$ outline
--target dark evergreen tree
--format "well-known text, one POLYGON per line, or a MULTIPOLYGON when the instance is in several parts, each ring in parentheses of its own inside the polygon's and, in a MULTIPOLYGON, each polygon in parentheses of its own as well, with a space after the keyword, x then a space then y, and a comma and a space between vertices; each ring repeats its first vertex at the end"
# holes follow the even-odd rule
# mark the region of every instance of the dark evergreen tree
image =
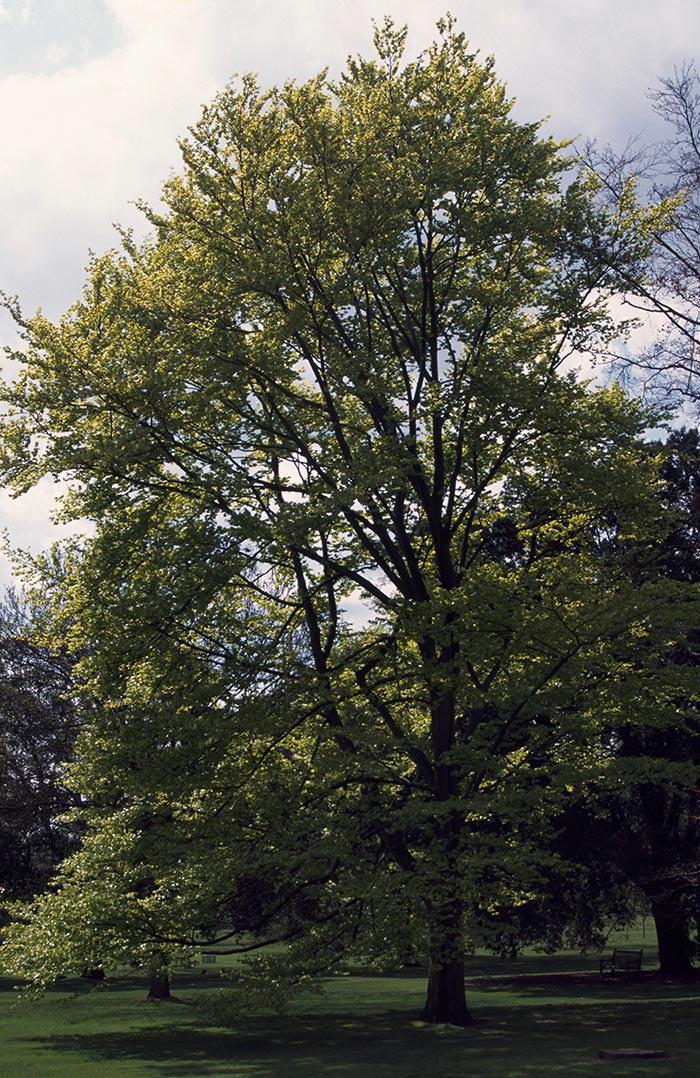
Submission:
MULTIPOLYGON (((630 773, 640 772, 640 780, 613 806, 611 853, 626 876, 636 884, 648 900, 658 934, 660 971, 671 978, 692 975, 693 933, 700 911, 700 714, 697 697, 681 692, 673 695, 659 724, 640 725, 634 713, 618 730, 620 758, 630 763, 630 773)), ((639 563, 636 570, 642 576, 654 575, 689 586, 688 599, 692 599, 700 582, 700 438, 697 430, 682 430, 670 434, 661 470, 663 507, 676 514, 675 526, 650 564, 639 563)), ((690 684, 700 663, 700 632, 696 608, 690 604, 688 617, 678 616, 672 646, 656 661, 666 668, 670 680, 690 684)))
POLYGON ((65 656, 57 655, 28 639, 27 632, 31 615, 15 595, 9 592, 0 608, 0 884, 3 899, 24 898, 43 890, 55 867, 75 845, 75 832, 59 817, 73 805, 76 797, 63 785, 62 766, 70 757, 77 727, 76 709, 71 694, 71 661, 65 656))
POLYGON ((660 973, 671 978, 692 976, 700 902, 700 714, 692 686, 700 660, 700 630, 697 619, 697 586, 700 581, 700 437, 697 430, 673 431, 666 443, 648 442, 649 454, 662 453, 660 511, 673 517, 675 524, 656 548, 621 540, 614 526, 601 534, 601 557, 623 564, 626 574, 642 585, 656 580, 676 585, 682 598, 670 624, 648 626, 630 655, 621 655, 623 676, 607 691, 613 717, 605 732, 602 750, 609 760, 607 775, 587 799, 577 797, 561 814, 552 847, 552 872, 537 897, 508 918, 507 938, 520 946, 533 940, 559 946, 563 940, 585 946, 600 944, 610 923, 625 923, 647 906, 653 916, 658 937, 660 973))

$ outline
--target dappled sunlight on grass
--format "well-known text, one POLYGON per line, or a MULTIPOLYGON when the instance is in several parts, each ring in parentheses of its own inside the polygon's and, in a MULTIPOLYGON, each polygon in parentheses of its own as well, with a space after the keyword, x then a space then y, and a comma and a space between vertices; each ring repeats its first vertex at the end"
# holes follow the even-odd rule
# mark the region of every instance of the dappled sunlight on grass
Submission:
POLYGON ((468 1030, 429 1026, 418 1020, 425 984, 415 971, 400 976, 356 975, 327 978, 321 994, 302 996, 288 1014, 243 1017, 230 1029, 202 1027, 188 1003, 217 988, 218 979, 183 975, 175 979, 174 990, 182 1004, 147 1004, 145 984, 132 977, 116 979, 87 992, 83 984, 66 984, 37 1003, 11 1008, 14 999, 9 991, 0 993, 7 1074, 38 1078, 65 1078, 159 1076, 163 1078, 196 1078, 208 1075, 250 1076, 254 1078, 314 1078, 319 1075, 425 1078, 445 1078, 591 1074, 607 1064, 626 1075, 690 1076, 700 1072, 695 1034, 700 992, 696 983, 670 985, 654 979, 611 983, 592 976, 552 976, 547 956, 538 956, 535 963, 545 972, 540 983, 530 970, 524 977, 501 969, 501 976, 486 981, 482 970, 471 984, 469 995, 478 1024, 468 1030), (598 1051, 622 1046, 664 1049, 670 1059, 606 1064, 598 1059, 598 1051))

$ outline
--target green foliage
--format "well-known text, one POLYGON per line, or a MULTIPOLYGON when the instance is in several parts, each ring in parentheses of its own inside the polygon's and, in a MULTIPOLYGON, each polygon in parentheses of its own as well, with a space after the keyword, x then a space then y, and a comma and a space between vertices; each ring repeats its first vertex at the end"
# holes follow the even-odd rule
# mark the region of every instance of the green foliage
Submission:
POLYGON ((56 866, 76 845, 76 835, 61 817, 76 800, 65 784, 62 765, 71 754, 79 722, 72 690, 71 663, 65 653, 43 647, 31 640, 31 629, 39 614, 27 608, 17 595, 9 591, 0 602, 0 902, 29 896, 43 889, 56 866))
POLYGON ((25 992, 35 996, 61 977, 81 975, 82 970, 129 964, 149 970, 168 968, 174 960, 190 957, 186 950, 162 939, 163 928, 183 934, 191 926, 191 913, 187 906, 187 880, 160 877, 157 885, 137 875, 144 867, 133 855, 133 832, 121 814, 117 814, 87 835, 80 850, 64 862, 47 892, 24 905, 14 904, 15 921, 5 931, 1 955, 3 971, 26 981, 25 992))
MULTIPOLYGON (((651 417, 616 388, 592 389, 567 372, 565 361, 615 335, 607 301, 641 265, 663 209, 639 210, 631 192, 614 214, 598 205, 592 179, 569 175, 565 148, 515 120, 490 62, 479 63, 448 19, 436 43, 414 62, 402 59, 404 34, 388 22, 377 33, 377 59, 351 58, 343 74, 262 91, 251 77, 222 91, 182 143, 185 170, 164 185, 164 212, 147 211, 154 237, 92 261, 83 296, 55 326, 39 315, 24 324, 27 346, 19 379, 5 390, 8 409, 0 455, 4 476, 21 492, 49 472, 68 482, 63 516, 92 521, 94 530, 54 575, 47 560, 39 586, 54 597, 54 631, 84 657, 80 672, 96 712, 80 743, 73 783, 89 798, 87 851, 105 828, 129 836, 116 862, 153 880, 152 932, 176 943, 200 926, 230 925, 229 943, 308 935, 327 964, 346 948, 396 954, 407 925, 428 944, 435 971, 461 958, 466 933, 478 931, 478 908, 523 903, 536 883, 554 806, 605 764, 597 736, 606 689, 649 611, 672 601, 661 586, 636 587, 597 551, 607 527, 645 546, 664 530, 655 507, 656 471, 637 439, 651 417)), ((138 953, 141 929, 119 924, 120 937, 138 953)), ((50 920, 68 884, 40 908, 50 920)), ((141 897, 127 923, 143 925, 141 897)))

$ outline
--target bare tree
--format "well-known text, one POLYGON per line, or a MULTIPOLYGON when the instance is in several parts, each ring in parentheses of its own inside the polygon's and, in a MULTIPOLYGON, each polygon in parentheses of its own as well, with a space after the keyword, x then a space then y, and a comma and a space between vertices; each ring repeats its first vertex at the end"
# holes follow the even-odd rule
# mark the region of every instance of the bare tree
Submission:
POLYGON ((670 227, 656 231, 646 279, 630 279, 625 303, 645 317, 663 318, 652 343, 633 356, 615 357, 617 367, 636 380, 644 392, 662 400, 683 405, 696 416, 700 406, 700 77, 693 63, 685 63, 649 93, 654 112, 667 124, 668 137, 646 147, 633 138, 621 152, 607 146, 602 151, 589 144, 584 155, 602 181, 611 201, 619 202, 631 177, 646 188, 650 200, 671 199, 678 200, 670 227))

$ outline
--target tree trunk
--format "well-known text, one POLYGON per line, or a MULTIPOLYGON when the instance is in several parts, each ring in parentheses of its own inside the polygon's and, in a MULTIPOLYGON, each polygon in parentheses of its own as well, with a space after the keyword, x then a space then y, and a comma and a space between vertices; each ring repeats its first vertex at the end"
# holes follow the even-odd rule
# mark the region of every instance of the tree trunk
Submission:
POLYGON ((651 902, 651 909, 655 923, 658 943, 660 970, 662 975, 671 979, 692 977, 696 972, 690 960, 692 947, 689 935, 687 917, 672 898, 663 898, 651 902))
POLYGON ((90 980, 99 981, 105 979, 105 974, 104 969, 97 967, 85 967, 81 974, 81 978, 90 980))
POLYGON ((463 959, 456 959, 442 963, 436 962, 430 959, 426 1000, 422 1016, 423 1021, 437 1024, 442 1023, 465 1027, 474 1023, 467 1004, 464 980, 465 972, 463 959))
POLYGON ((148 999, 155 1001, 163 1001, 171 999, 170 988, 170 983, 168 974, 162 970, 151 971, 148 999))
MULTIPOLYGON (((449 756, 455 742, 457 663, 459 648, 453 629, 457 614, 449 610, 439 626, 439 634, 447 633, 447 643, 439 648, 432 637, 423 638, 420 648, 422 658, 435 672, 430 676, 431 744, 434 761, 434 791, 437 809, 429 857, 433 874, 431 895, 426 903, 429 929, 429 968, 426 1000, 422 1015, 424 1021, 465 1027, 474 1023, 467 1005, 464 976, 463 901, 461 892, 463 815, 459 808, 449 812, 450 804, 459 796, 459 781, 449 756)), ((439 573, 446 587, 454 583, 448 543, 438 554, 438 562, 444 562, 439 573)))
POLYGON ((463 915, 461 898, 454 887, 459 877, 450 857, 446 866, 448 870, 435 882, 433 898, 428 910, 429 928, 429 963, 426 1001, 422 1014, 423 1021, 437 1024, 444 1023, 464 1027, 472 1024, 473 1020, 467 1005, 465 986, 464 944, 462 926, 463 915))

